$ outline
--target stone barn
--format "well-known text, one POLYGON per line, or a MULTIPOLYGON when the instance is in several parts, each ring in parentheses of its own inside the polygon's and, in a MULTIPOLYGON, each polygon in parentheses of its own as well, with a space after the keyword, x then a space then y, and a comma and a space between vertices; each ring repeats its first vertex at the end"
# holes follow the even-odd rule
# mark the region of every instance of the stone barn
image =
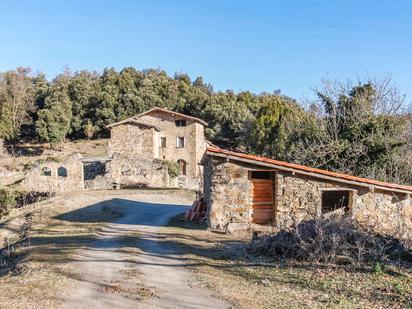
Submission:
POLYGON ((349 213, 361 223, 374 226, 380 232, 401 237, 411 237, 412 225, 412 211, 410 197, 412 186, 392 184, 328 171, 216 148, 208 148, 202 162, 204 166, 204 198, 208 208, 208 215, 209 223, 212 228, 224 230, 231 230, 248 227, 252 224, 270 225, 280 228, 286 228, 296 225, 305 220, 309 220, 324 214, 336 212, 349 213))

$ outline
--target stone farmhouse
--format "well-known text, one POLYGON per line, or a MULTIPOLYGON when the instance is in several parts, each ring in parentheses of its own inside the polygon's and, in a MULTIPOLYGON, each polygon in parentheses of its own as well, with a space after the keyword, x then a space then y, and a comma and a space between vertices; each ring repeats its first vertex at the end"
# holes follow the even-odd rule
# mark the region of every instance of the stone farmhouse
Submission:
POLYGON ((410 198, 412 187, 382 182, 289 163, 221 149, 208 143, 204 136, 204 129, 207 124, 203 120, 162 108, 153 108, 136 116, 108 125, 111 135, 108 147, 108 156, 101 158, 84 158, 77 154, 72 156, 62 163, 54 162, 46 163, 30 171, 23 183, 26 189, 36 191, 61 192, 83 189, 97 190, 136 187, 175 188, 179 187, 202 191, 208 211, 208 223, 213 228, 223 230, 243 229, 253 224, 268 225, 280 228, 292 226, 321 215, 332 213, 350 213, 360 222, 375 226, 379 231, 402 237, 412 237, 412 209, 410 198), (179 174, 176 178, 169 175, 167 161, 173 161, 179 165, 179 174))
POLYGON ((82 189, 98 190, 103 189, 134 188, 150 187, 157 188, 183 188, 197 190, 201 188, 203 167, 199 164, 206 150, 207 144, 204 135, 204 128, 208 124, 200 119, 165 109, 155 107, 145 112, 107 126, 110 131, 110 139, 108 143, 108 157, 83 158, 80 154, 73 155, 64 162, 47 162, 27 173, 26 179, 22 183, 25 188, 32 191, 65 192, 82 189), (179 165, 179 175, 175 177, 170 177, 168 168, 170 161, 179 165))
POLYGON ((202 178, 202 168, 200 162, 206 150, 206 141, 204 135, 204 128, 208 124, 200 119, 157 107, 133 117, 107 126, 110 130, 111 134, 109 145, 109 156, 119 155, 149 164, 154 161, 160 161, 165 160, 175 162, 179 165, 180 173, 178 177, 178 185, 181 187, 199 189, 202 178))

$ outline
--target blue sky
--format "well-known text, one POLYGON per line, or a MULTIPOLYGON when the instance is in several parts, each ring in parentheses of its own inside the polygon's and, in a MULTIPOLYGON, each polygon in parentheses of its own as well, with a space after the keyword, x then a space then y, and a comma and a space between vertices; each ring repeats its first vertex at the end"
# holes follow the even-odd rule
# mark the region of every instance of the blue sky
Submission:
POLYGON ((120 68, 131 65, 139 69, 153 67, 165 69, 168 73, 187 72, 193 78, 200 75, 218 90, 230 89, 260 92, 281 89, 283 93, 296 98, 311 97, 312 91, 326 75, 343 80, 390 75, 399 88, 412 100, 412 63, 411 59, 412 37, 412 1, 351 1, 309 1, 233 1, 229 0, 211 1, 120 1, 91 1, 1 0, 0 5, 0 72, 23 65, 46 73, 48 78, 52 78, 67 66, 73 70, 85 69, 101 71, 105 67, 120 68))

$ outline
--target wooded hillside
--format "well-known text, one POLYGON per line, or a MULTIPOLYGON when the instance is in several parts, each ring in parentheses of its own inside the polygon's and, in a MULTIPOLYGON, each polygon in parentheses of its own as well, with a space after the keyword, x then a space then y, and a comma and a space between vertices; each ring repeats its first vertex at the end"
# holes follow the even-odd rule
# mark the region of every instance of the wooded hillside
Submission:
POLYGON ((42 73, 34 74, 28 67, 0 73, 0 139, 4 139, 9 146, 27 140, 48 143, 57 148, 65 139, 99 138, 107 136, 106 125, 126 118, 155 106, 164 107, 204 119, 210 124, 206 131, 208 139, 225 148, 242 150, 291 162, 398 183, 412 183, 410 115, 402 94, 388 79, 350 83, 326 80, 315 93, 318 100, 304 105, 278 92, 257 94, 246 91, 237 93, 231 90, 217 92, 199 76, 194 81, 186 74, 176 74, 172 77, 162 70, 154 69, 139 71, 133 68, 125 68, 119 72, 109 68, 100 73, 84 71, 72 73, 67 70, 49 82, 42 73))

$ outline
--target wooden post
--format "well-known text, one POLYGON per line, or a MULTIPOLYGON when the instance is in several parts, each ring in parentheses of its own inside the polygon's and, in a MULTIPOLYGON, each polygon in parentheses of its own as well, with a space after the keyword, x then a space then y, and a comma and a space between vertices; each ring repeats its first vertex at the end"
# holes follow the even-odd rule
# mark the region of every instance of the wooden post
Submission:
POLYGON ((274 216, 274 225, 277 226, 277 188, 277 183, 276 185, 277 177, 276 178, 277 174, 276 172, 271 172, 272 191, 272 197, 274 216))

